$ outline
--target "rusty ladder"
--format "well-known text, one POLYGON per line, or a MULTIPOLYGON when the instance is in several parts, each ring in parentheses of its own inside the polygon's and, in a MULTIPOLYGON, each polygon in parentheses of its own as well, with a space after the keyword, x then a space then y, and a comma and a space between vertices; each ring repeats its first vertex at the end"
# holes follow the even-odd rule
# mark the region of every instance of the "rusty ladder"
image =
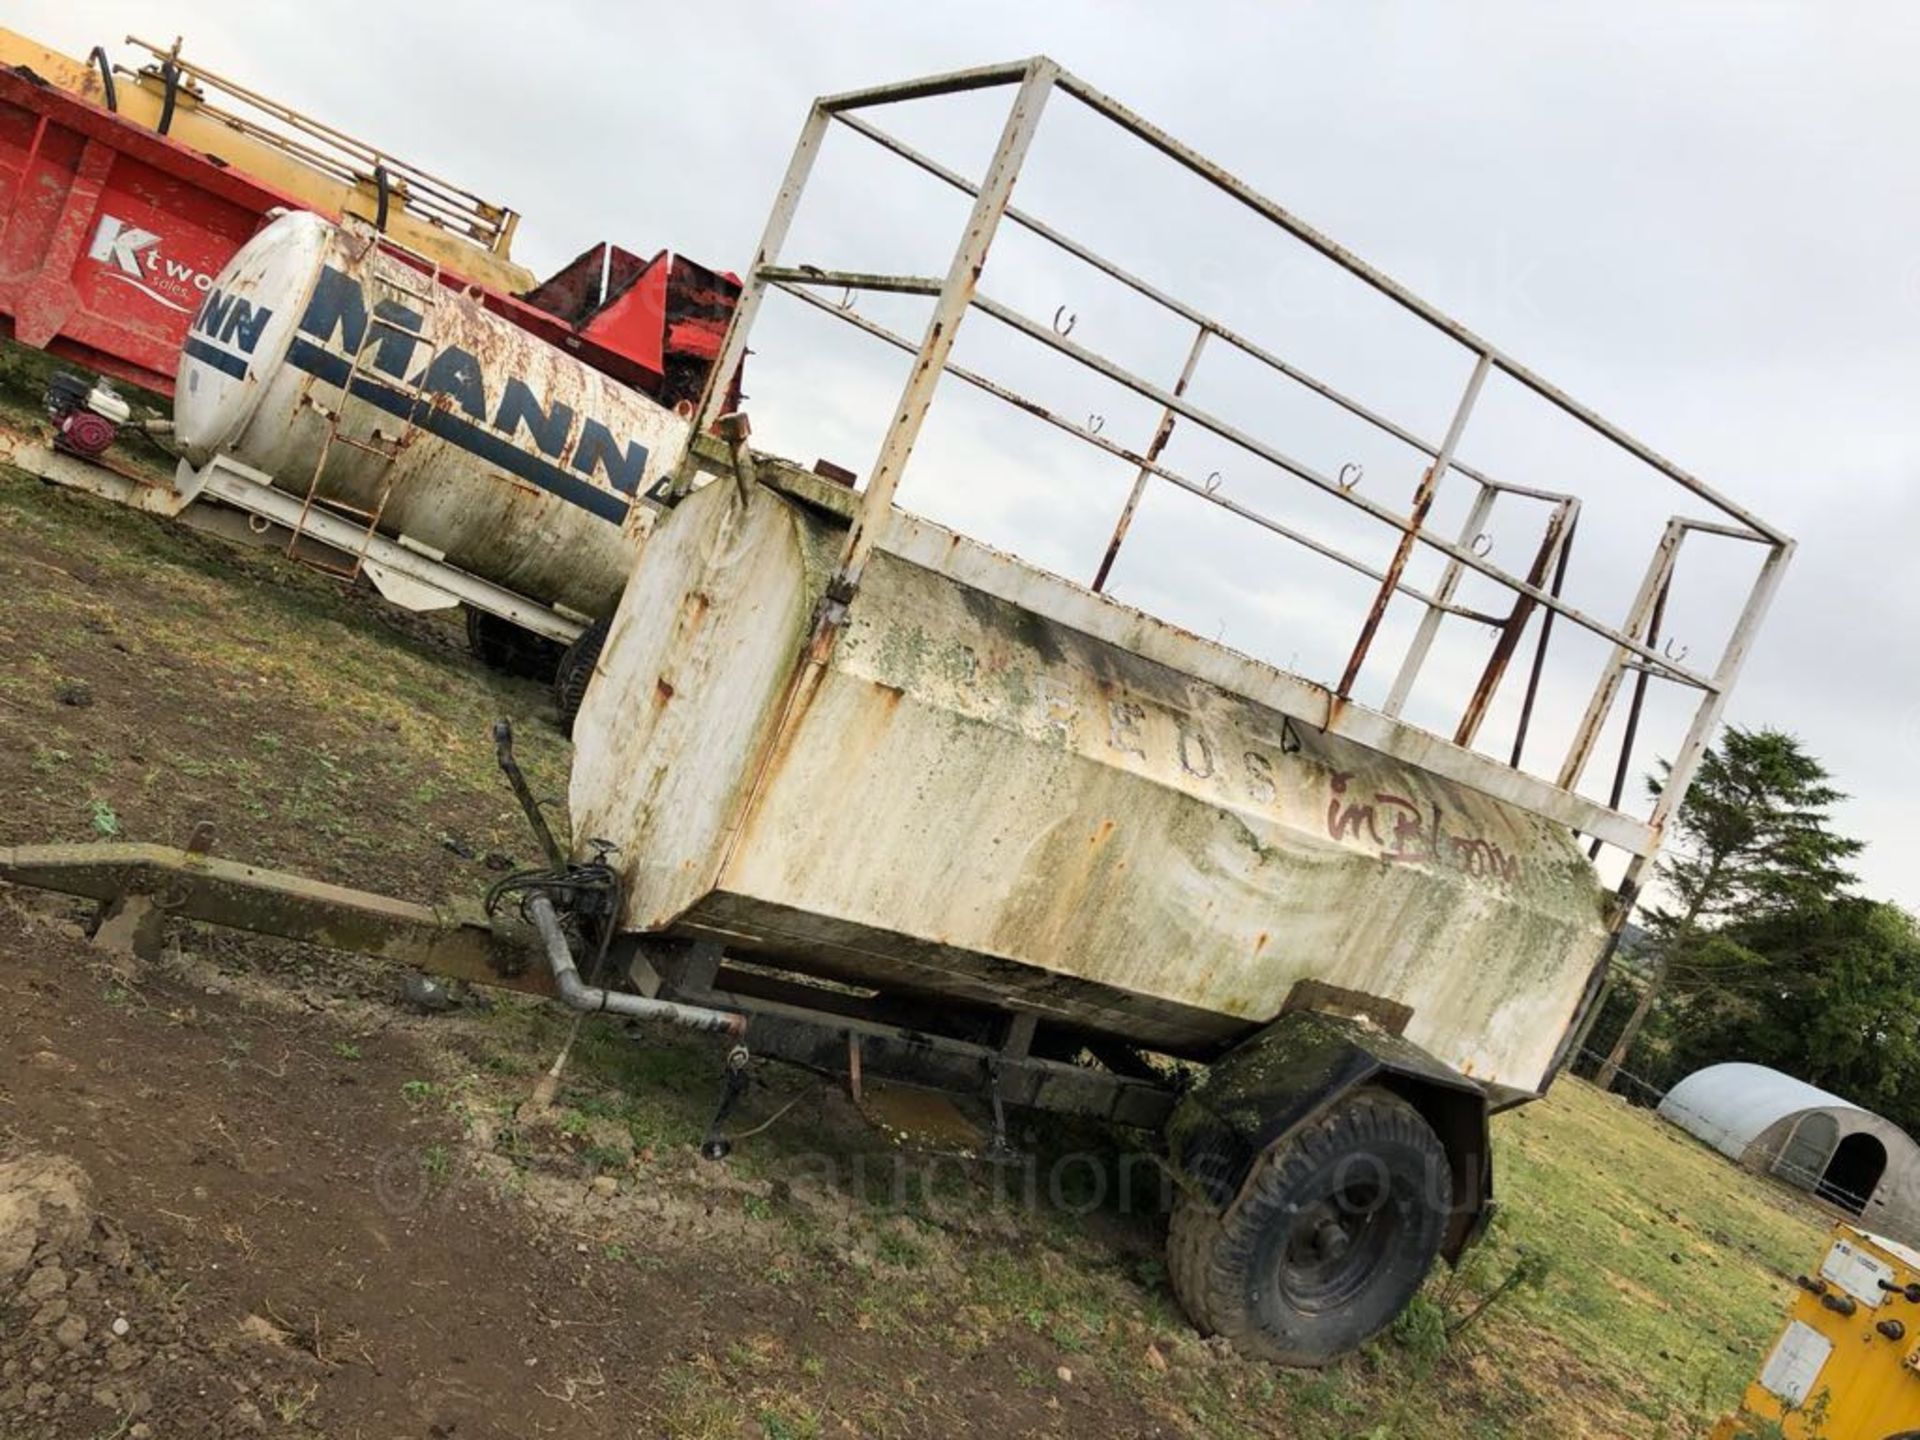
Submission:
MULTIPOLYGON (((367 351, 385 331, 403 334, 415 343, 408 360, 420 360, 423 374, 438 349, 438 327, 428 324, 416 332, 380 314, 383 302, 404 295, 421 304, 424 319, 430 317, 438 298, 441 267, 435 262, 424 290, 411 290, 384 277, 369 277, 368 289, 394 293, 370 297, 367 325, 348 369, 337 408, 324 411, 328 426, 285 551, 290 558, 351 583, 361 574, 370 540, 376 532, 393 489, 392 467, 415 431, 425 393, 417 386, 404 382, 391 386, 411 399, 400 431, 389 440, 373 428, 367 440, 341 433, 341 426, 367 351), (379 493, 369 509, 323 494, 322 483, 335 443, 375 455, 381 460, 379 493), (299 552, 308 516, 317 504, 334 514, 355 517, 365 525, 350 565, 338 565, 299 552)), ((339 550, 338 546, 326 544, 327 551, 339 550)))

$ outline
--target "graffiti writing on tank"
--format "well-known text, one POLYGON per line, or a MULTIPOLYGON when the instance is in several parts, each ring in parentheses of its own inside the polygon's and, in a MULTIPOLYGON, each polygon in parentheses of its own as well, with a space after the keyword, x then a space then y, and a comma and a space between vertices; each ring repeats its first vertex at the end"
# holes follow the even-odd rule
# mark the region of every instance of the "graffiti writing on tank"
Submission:
POLYGON ((1348 792, 1353 776, 1346 772, 1333 772, 1325 826, 1333 840, 1363 839, 1374 846, 1383 859, 1393 862, 1422 862, 1450 867, 1474 878, 1492 878, 1509 884, 1521 878, 1521 861, 1485 838, 1447 830, 1442 809, 1435 803, 1428 812, 1410 798, 1388 791, 1375 791, 1370 799, 1350 798, 1348 792))
MULTIPOLYGON (((1192 716, 1133 700, 1108 697, 1105 701, 1104 739, 1109 752, 1157 765, 1169 760, 1183 775, 1264 806, 1276 804, 1279 796, 1274 759, 1262 749, 1230 744, 1209 734, 1192 716)), ((1070 742, 1080 710, 1069 693, 1048 694, 1047 730, 1070 742)), ((1283 734, 1279 752, 1289 755, 1299 746, 1289 727, 1283 734)))
MULTIPOLYGON (((986 664, 972 647, 962 642, 940 653, 940 673, 964 704, 1002 697, 1012 700, 1017 724, 1034 739, 1139 772, 1194 793, 1283 812, 1283 788, 1305 796, 1305 788, 1287 759, 1302 752, 1301 738, 1289 719, 1255 734, 1231 717, 1175 707, 1102 680, 1093 694, 1061 675, 986 664)), ((894 671, 895 683, 913 685, 912 672, 894 671)), ((917 654, 927 647, 922 633, 908 649, 917 654)), ((1007 717, 996 704, 989 713, 1007 717)))

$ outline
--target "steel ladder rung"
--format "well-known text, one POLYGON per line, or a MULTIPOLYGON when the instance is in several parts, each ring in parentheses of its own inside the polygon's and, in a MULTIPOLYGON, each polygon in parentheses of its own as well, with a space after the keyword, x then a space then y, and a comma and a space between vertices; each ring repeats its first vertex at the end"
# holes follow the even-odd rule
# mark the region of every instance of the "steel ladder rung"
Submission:
POLYGON ((303 555, 295 555, 296 561, 310 568, 331 576, 350 581, 357 579, 364 563, 359 556, 355 556, 354 563, 349 565, 337 565, 325 560, 303 555))
MULTIPOLYGON (((426 393, 418 386, 404 381, 392 387, 410 401, 400 435, 391 441, 369 440, 342 434, 340 428, 346 405, 354 396, 353 389, 376 327, 409 336, 432 357, 439 348, 437 339, 372 313, 342 387, 340 408, 327 413, 328 429, 287 548, 287 555, 322 571, 350 580, 357 579, 365 560, 365 552, 383 514, 392 489, 392 467, 404 447, 406 436, 417 427, 415 418, 426 393), (321 486, 332 444, 338 442, 379 457, 384 463, 379 497, 372 509, 357 506, 321 494, 321 486), (351 515, 365 522, 361 541, 350 566, 338 566, 298 554, 307 516, 316 504, 333 513, 351 515)), ((436 266, 426 291, 415 291, 386 279, 374 282, 392 292, 409 296, 430 310, 436 302, 440 269, 436 266)), ((322 541, 330 550, 341 548, 322 541)))
POLYGON ((400 452, 399 442, 381 439, 365 440, 342 434, 336 434, 334 438, 336 442, 380 456, 389 460, 397 458, 400 452))
POLYGON ((360 507, 341 500, 323 496, 315 497, 314 505, 334 513, 369 518, 377 514, 375 510, 360 507))

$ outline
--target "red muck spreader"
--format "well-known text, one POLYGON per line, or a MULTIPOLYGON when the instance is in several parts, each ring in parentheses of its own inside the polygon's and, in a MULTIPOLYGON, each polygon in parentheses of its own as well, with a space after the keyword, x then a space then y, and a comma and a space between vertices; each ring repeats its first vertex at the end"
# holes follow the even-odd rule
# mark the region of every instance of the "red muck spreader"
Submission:
POLYGON ((382 238, 473 295, 488 309, 595 369, 670 405, 697 397, 739 291, 735 280, 663 251, 648 259, 602 242, 543 283, 509 256, 518 214, 181 56, 178 43, 166 50, 140 41, 154 62, 136 71, 112 65, 99 47, 85 63, 0 28, 0 334, 169 396, 189 323, 231 258, 275 213, 290 208, 367 221, 382 238))
POLYGON ((36 76, 0 69, 0 318, 14 339, 161 393, 171 393, 180 342, 213 279, 273 208, 297 206, 294 199, 63 92, 36 76))

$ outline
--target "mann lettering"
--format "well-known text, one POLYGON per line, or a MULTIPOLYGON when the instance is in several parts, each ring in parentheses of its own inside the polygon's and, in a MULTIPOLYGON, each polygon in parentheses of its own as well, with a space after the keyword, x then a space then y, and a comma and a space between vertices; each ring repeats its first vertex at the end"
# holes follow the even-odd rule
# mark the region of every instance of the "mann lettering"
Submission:
POLYGON ((623 450, 607 427, 597 420, 590 419, 585 422, 571 465, 582 475, 591 477, 596 469, 604 468, 610 484, 618 493, 633 496, 643 476, 649 453, 646 447, 637 441, 628 442, 623 450))
POLYGON ((540 452, 555 459, 563 453, 574 422, 574 410, 563 402, 555 401, 550 410, 542 410, 539 398, 518 378, 507 381, 493 424, 511 439, 522 427, 540 452))
POLYGON ((230 296, 219 290, 210 290, 195 319, 193 329, 209 339, 249 354, 255 350, 273 311, 265 307, 256 307, 244 298, 230 296))
POLYGON ((325 266, 297 329, 327 347, 336 347, 351 359, 367 348, 361 364, 395 379, 404 378, 418 342, 424 317, 396 301, 387 298, 377 302, 371 320, 360 282, 331 266, 325 266))
MULTIPOLYGON (((578 414, 573 406, 559 399, 547 400, 519 376, 490 376, 480 357, 455 343, 433 349, 416 373, 409 373, 418 351, 426 344, 424 316, 391 298, 378 300, 370 311, 361 281, 332 265, 324 265, 297 328, 299 333, 335 357, 360 360, 359 374, 388 376, 420 394, 449 399, 448 412, 468 419, 534 451, 589 481, 603 476, 605 485, 619 495, 633 497, 640 490, 651 453, 646 443, 617 436, 602 420, 578 414)), ((449 437, 469 450, 497 443, 481 435, 469 440, 449 437)), ((295 362, 312 369, 316 360, 300 360, 297 348, 295 362)))
POLYGON ((467 415, 478 420, 485 419, 487 411, 486 395, 479 365, 475 357, 458 347, 449 346, 439 351, 414 383, 423 393, 447 395, 453 399, 467 415))

